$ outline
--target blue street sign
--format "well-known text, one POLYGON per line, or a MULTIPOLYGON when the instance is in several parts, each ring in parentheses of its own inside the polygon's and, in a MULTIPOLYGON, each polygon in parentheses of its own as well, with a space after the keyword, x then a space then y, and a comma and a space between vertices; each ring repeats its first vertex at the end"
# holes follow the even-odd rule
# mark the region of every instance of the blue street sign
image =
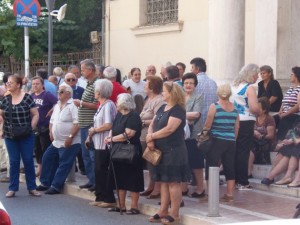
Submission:
POLYGON ((38 26, 38 17, 40 14, 40 5, 38 1, 39 0, 15 0, 13 5, 14 15, 16 16, 16 20, 17 26, 31 27, 35 27, 38 26))

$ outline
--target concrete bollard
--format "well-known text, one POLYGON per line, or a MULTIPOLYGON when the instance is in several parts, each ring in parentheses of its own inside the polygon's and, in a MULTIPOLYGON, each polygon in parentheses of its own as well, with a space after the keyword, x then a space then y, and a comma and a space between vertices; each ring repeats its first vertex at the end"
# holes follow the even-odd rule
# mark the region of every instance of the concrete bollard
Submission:
POLYGON ((218 217, 220 216, 219 211, 219 167, 209 167, 209 176, 208 203, 208 217, 218 217))

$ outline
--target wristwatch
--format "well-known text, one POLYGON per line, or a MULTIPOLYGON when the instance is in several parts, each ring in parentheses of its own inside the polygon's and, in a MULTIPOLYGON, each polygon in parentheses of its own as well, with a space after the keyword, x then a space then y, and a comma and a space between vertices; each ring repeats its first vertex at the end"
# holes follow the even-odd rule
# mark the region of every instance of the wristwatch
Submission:
POLYGON ((67 137, 72 138, 73 138, 73 135, 71 134, 67 137))

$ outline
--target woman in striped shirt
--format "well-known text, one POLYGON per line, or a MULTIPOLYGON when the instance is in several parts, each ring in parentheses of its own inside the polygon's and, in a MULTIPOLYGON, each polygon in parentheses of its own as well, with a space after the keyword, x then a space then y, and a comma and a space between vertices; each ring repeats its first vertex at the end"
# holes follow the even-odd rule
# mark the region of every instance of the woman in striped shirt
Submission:
POLYGON ((300 94, 299 96, 300 88, 300 67, 292 67, 292 72, 290 76, 290 81, 292 84, 291 86, 286 93, 282 101, 282 105, 279 112, 278 117, 279 115, 280 121, 277 136, 278 141, 280 141, 284 139, 286 135, 288 130, 292 128, 294 124, 298 121, 300 117, 299 114, 299 110, 300 94))
POLYGON ((235 183, 235 154, 236 148, 235 143, 238 132, 239 126, 239 115, 233 104, 228 100, 231 95, 231 88, 229 84, 221 85, 217 88, 217 93, 219 100, 218 102, 211 104, 205 124, 204 129, 207 130, 211 130, 213 138, 212 144, 210 149, 207 154, 207 159, 205 175, 207 181, 208 179, 208 167, 218 167, 222 162, 226 178, 227 182, 227 191, 225 195, 221 198, 221 201, 229 202, 233 201, 233 194, 235 183))

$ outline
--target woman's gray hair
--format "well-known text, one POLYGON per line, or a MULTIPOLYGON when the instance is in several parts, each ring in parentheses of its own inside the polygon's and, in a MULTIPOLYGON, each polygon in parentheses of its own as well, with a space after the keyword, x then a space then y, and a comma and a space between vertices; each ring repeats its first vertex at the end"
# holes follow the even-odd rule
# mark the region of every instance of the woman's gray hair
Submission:
POLYGON ((65 87, 65 89, 66 91, 71 93, 71 98, 73 95, 73 91, 72 87, 64 82, 58 87, 65 87))
POLYGON ((103 72, 104 77, 108 79, 112 79, 116 78, 117 74, 117 70, 113 67, 109 67, 111 66, 107 67, 106 67, 103 72))
POLYGON ((53 75, 60 76, 58 77, 63 77, 64 76, 64 72, 62 68, 60 67, 55 67, 53 70, 53 75))
POLYGON ((99 93, 101 97, 106 98, 110 98, 112 93, 113 87, 113 85, 111 81, 106 79, 100 79, 95 82, 95 92, 98 92, 99 93))
POLYGON ((260 71, 260 69, 258 65, 254 64, 247 64, 249 65, 245 65, 240 71, 238 76, 234 81, 234 86, 238 86, 239 84, 243 82, 250 83, 254 83, 254 75, 258 74, 260 71))
POLYGON ((126 93, 121 93, 123 94, 119 94, 117 98, 117 104, 120 109, 125 109, 131 111, 135 110, 136 106, 136 105, 133 98, 130 94, 126 93))
POLYGON ((226 84, 228 83, 220 85, 219 85, 217 89, 217 93, 218 97, 224 100, 228 100, 232 93, 231 91, 231 87, 230 84, 226 84))

